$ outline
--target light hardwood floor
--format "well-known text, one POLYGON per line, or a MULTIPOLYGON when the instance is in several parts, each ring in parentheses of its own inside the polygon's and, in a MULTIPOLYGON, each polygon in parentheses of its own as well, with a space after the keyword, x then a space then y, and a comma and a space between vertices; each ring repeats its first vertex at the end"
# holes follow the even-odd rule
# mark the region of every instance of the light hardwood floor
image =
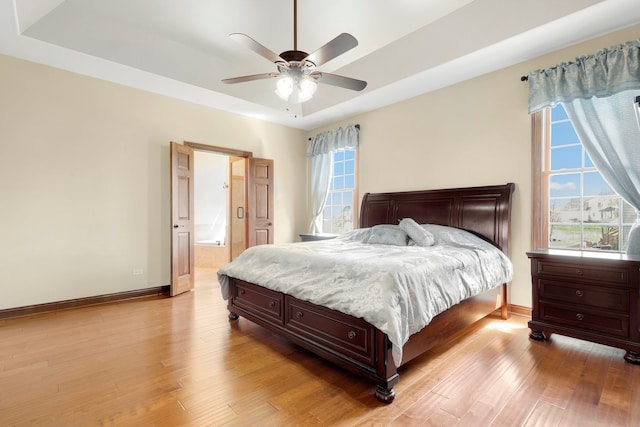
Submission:
POLYGON ((42 425, 47 426, 131 426, 306 425, 503 426, 640 426, 640 367, 623 362, 624 351, 556 335, 550 343, 529 341, 525 317, 513 316, 509 321, 488 318, 456 337, 451 342, 425 354, 401 370, 396 400, 388 406, 375 401, 372 385, 329 364, 244 319, 230 323, 213 270, 199 270, 195 291, 174 298, 142 299, 0 321, 0 426, 42 425))

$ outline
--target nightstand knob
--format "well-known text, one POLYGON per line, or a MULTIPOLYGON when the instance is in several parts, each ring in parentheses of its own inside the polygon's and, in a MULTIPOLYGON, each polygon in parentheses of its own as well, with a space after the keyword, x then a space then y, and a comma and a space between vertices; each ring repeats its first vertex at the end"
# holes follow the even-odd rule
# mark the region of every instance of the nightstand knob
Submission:
POLYGON ((576 314, 576 319, 580 321, 582 321, 584 319, 584 315, 580 313, 576 314))
POLYGON ((582 274, 583 276, 583 270, 581 269, 576 269, 576 274, 581 276, 582 274))
POLYGON ((583 297, 584 293, 582 290, 576 290, 576 293, 575 291, 576 296, 581 297, 583 297))

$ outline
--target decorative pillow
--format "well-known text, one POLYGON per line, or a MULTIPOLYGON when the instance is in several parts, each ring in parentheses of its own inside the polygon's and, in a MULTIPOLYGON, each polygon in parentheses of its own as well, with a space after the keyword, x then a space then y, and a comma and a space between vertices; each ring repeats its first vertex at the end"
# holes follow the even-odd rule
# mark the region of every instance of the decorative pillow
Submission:
POLYGON ((372 227, 371 228, 369 237, 365 243, 372 244, 380 244, 402 246, 406 246, 408 242, 408 236, 406 232, 402 230, 399 226, 390 224, 383 224, 372 227))
POLYGON ((472 246, 488 242, 470 232, 453 227, 433 224, 422 224, 421 227, 428 231, 434 236, 436 243, 441 244, 450 244, 467 246, 472 245, 472 246))
POLYGON ((433 234, 421 227, 416 221, 411 218, 403 218, 399 223, 399 227, 406 232, 410 239, 416 242, 417 245, 425 247, 431 246, 435 243, 435 239, 433 234))

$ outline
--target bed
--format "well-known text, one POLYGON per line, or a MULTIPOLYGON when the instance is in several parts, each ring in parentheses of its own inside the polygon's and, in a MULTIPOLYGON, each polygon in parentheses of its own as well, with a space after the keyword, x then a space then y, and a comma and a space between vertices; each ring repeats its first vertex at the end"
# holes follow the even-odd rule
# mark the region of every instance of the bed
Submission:
MULTIPOLYGON (((252 321, 351 372, 370 380, 375 386, 375 396, 380 402, 389 403, 395 399, 394 387, 399 381, 398 368, 487 315, 498 312, 502 319, 508 318, 507 301, 507 282, 501 282, 496 286, 464 299, 444 311, 429 318, 427 325, 399 340, 394 328, 378 327, 376 322, 365 316, 359 317, 330 307, 341 307, 339 300, 328 304, 314 304, 312 298, 278 290, 269 284, 261 283, 260 274, 244 275, 249 269, 228 267, 237 260, 220 270, 219 277, 224 297, 228 299, 229 318, 234 321, 241 316, 252 321)), ((360 213, 360 230, 356 230, 347 238, 334 243, 347 247, 352 236, 384 224, 395 225, 407 217, 424 227, 446 226, 472 233, 474 238, 499 249, 507 258, 510 254, 511 199, 515 186, 511 183, 500 185, 433 190, 386 193, 366 193, 363 198, 360 213)), ((320 277, 301 272, 278 278, 291 284, 293 289, 298 282, 320 281, 320 277)), ((307 252, 317 249, 329 251, 330 241, 296 243, 288 245, 307 252)), ((264 267, 273 266, 289 262, 288 255, 264 267)), ((380 257, 381 265, 386 262, 394 256, 380 257)), ((273 252, 273 248, 264 247, 257 250, 273 252)), ((400 249, 389 249, 389 254, 400 249)))

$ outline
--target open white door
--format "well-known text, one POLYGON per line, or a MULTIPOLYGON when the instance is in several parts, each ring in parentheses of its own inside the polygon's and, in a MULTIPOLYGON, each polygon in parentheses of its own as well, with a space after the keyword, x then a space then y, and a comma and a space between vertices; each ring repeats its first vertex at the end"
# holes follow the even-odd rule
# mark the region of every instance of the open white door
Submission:
POLYGON ((195 262, 194 243, 194 149, 171 141, 171 219, 172 229, 171 278, 170 295, 173 296, 193 289, 195 284, 194 269, 195 262))

